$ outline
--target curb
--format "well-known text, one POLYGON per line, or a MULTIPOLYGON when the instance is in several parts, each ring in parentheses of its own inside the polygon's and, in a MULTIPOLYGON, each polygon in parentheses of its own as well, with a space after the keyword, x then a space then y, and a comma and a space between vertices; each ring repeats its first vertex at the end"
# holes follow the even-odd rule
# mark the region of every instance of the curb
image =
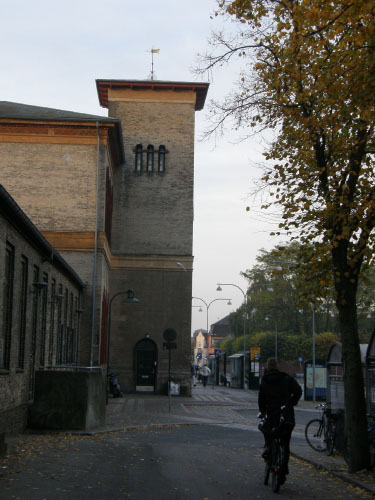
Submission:
POLYGON ((328 467, 313 460, 302 456, 290 450, 290 455, 300 460, 308 463, 319 469, 323 470, 333 476, 353 486, 358 487, 374 495, 375 495, 375 489, 370 487, 358 480, 347 476, 347 475, 333 471, 328 467))

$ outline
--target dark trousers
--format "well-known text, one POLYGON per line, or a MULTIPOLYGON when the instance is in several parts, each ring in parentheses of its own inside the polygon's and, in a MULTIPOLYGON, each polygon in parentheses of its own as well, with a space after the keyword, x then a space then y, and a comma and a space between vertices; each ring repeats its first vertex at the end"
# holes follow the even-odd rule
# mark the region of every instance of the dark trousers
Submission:
MULTIPOLYGON (((293 429, 294 425, 290 425, 283 427, 280 431, 280 441, 284 448, 284 457, 282 467, 285 473, 287 473, 290 454, 290 442, 293 429)), ((265 440, 265 447, 271 448, 271 428, 265 428, 263 432, 265 440)))
POLYGON ((206 376, 202 375, 202 380, 203 386, 206 386, 207 384, 208 378, 207 374, 206 376))

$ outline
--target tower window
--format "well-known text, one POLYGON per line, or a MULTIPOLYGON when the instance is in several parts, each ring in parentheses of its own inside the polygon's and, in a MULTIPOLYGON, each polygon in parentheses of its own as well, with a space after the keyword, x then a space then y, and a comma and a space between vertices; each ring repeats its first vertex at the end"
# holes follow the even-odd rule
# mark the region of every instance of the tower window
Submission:
POLYGON ((147 172, 153 172, 154 168, 154 146, 150 145, 148 145, 147 148, 147 172))
POLYGON ((164 172, 165 170, 165 161, 166 149, 164 145, 160 145, 159 147, 158 156, 158 171, 160 172, 164 172))
POLYGON ((140 172, 142 171, 143 155, 143 151, 142 144, 138 144, 136 147, 135 152, 135 168, 136 172, 140 172))

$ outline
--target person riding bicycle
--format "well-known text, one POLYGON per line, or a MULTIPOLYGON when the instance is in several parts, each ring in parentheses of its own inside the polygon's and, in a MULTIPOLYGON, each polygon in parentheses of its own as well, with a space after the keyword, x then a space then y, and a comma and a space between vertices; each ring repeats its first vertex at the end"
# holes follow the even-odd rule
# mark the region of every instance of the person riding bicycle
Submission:
POLYGON ((282 428, 280 437, 285 450, 282 471, 285 480, 285 476, 289 473, 288 466, 290 450, 289 448, 291 436, 295 424, 294 409, 302 395, 302 389, 295 379, 286 373, 279 370, 278 362, 276 358, 268 358, 267 365, 265 373, 262 378, 258 398, 258 405, 260 413, 266 416, 266 424, 263 428, 265 443, 265 449, 262 455, 263 458, 267 458, 270 449, 271 433, 272 428, 279 428, 280 424, 281 408, 284 407, 283 414, 285 421, 282 428))

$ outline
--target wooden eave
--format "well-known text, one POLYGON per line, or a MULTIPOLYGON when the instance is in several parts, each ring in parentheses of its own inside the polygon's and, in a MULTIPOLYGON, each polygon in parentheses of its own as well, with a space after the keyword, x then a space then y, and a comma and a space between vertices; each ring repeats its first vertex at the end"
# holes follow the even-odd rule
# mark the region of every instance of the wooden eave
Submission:
POLYGON ((97 89, 99 101, 101 106, 107 108, 109 104, 108 95, 108 90, 111 89, 117 90, 126 89, 137 91, 138 90, 150 90, 159 92, 169 90, 176 92, 183 91, 194 91, 196 95, 195 111, 203 109, 209 85, 208 83, 180 82, 166 82, 153 80, 143 81, 113 80, 96 80, 97 89))

